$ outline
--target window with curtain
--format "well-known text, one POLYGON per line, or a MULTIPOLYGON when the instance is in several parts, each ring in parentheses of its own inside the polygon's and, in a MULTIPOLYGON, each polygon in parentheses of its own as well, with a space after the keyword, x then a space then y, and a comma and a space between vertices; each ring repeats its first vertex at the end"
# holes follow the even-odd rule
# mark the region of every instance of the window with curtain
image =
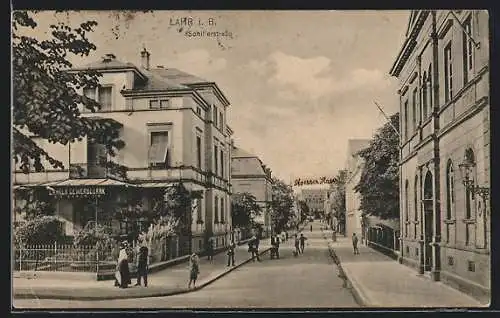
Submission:
POLYGON ((417 114, 418 104, 417 106, 418 99, 417 97, 418 93, 417 88, 414 88, 412 95, 412 112, 413 122, 412 120, 413 128, 413 132, 415 132, 418 124, 418 119, 417 114))
POLYGON ((427 102, 428 95, 427 97, 428 91, 428 87, 427 89, 428 81, 427 74, 424 70, 422 81, 423 85, 422 86, 422 101, 421 106, 422 104, 421 110, 422 108, 422 112, 421 116, 423 122, 424 121, 427 119, 427 114, 428 100, 427 102))
POLYGON ((220 161, 221 177, 224 177, 224 153, 222 149, 220 151, 220 161))
POLYGON ((168 153, 169 149, 168 138, 168 131, 156 131, 150 133, 149 164, 153 166, 158 166, 158 165, 162 166, 169 165, 169 158, 168 153))
POLYGON ((418 221, 419 212, 418 195, 418 191, 419 187, 418 182, 418 176, 415 176, 414 187, 414 232, 414 239, 418 238, 417 237, 418 227, 417 223, 418 221))
POLYGON ((408 100, 406 100, 404 104, 404 118, 403 122, 404 128, 404 138, 407 139, 408 137, 408 110, 409 112, 408 105, 408 100))
POLYGON ((218 175, 218 167, 219 169, 218 160, 218 146, 216 145, 214 145, 214 161, 215 175, 218 175))
POLYGON ((101 110, 104 111, 108 111, 112 110, 112 87, 99 87, 99 95, 98 93, 99 102, 101 105, 101 110))

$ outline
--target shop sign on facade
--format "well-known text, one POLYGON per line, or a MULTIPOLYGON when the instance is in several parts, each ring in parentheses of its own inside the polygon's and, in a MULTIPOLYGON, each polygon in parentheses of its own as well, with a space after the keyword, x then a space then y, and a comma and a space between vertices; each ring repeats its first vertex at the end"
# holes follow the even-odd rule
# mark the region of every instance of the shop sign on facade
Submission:
POLYGON ((88 197, 105 195, 106 193, 105 188, 103 187, 63 187, 65 188, 56 189, 54 194, 59 197, 88 197))

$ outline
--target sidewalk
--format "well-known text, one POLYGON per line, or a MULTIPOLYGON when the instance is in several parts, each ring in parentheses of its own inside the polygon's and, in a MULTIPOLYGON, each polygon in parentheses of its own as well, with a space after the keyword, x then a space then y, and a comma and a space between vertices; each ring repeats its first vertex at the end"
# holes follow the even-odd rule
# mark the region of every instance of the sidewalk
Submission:
MULTIPOLYGON (((198 278, 196 289, 188 289, 187 285, 189 281, 189 264, 185 262, 148 275, 148 287, 134 286, 136 279, 132 279, 132 286, 126 289, 114 288, 114 281, 77 281, 37 278, 33 279, 23 278, 13 278, 13 290, 14 298, 32 298, 78 300, 97 300, 152 297, 165 296, 184 293, 200 289, 218 279, 251 260, 247 244, 236 247, 235 254, 236 266, 227 267, 227 255, 224 251, 214 256, 214 260, 210 262, 206 257, 200 258, 200 274, 198 278)), ((266 253, 269 249, 269 239, 261 242, 260 254, 266 253)))
POLYGON ((344 274, 360 304, 366 307, 436 307, 440 308, 473 307, 485 307, 488 306, 440 282, 435 282, 428 278, 421 275, 409 267, 402 265, 390 258, 364 245, 359 245, 360 255, 353 255, 352 243, 350 239, 338 236, 336 242, 332 242, 331 231, 324 231, 330 249, 340 262, 339 267, 340 275, 344 274))

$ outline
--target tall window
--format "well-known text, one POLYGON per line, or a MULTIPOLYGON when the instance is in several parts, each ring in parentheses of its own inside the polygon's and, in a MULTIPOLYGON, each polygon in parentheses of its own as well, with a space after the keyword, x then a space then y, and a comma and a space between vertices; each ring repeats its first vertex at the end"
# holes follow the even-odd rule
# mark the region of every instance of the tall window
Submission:
POLYGON ((408 225, 408 221, 410 221, 409 214, 409 196, 408 198, 409 190, 409 183, 407 179, 405 182, 405 200, 404 204, 405 208, 405 229, 406 237, 409 237, 408 225))
POLYGON ((453 64, 452 57, 451 44, 451 40, 447 45, 444 50, 444 56, 445 78, 445 102, 447 102, 451 100, 453 96, 453 64))
POLYGON ((218 146, 216 145, 214 145, 214 162, 215 170, 215 174, 218 175, 218 167, 219 169, 218 160, 218 146))
POLYGON ((432 110, 433 106, 433 90, 434 92, 433 85, 432 65, 430 63, 427 74, 428 78, 428 84, 427 82, 428 92, 428 113, 429 117, 432 113, 434 111, 432 110))
POLYGON ((220 161, 221 177, 224 177, 224 153, 222 149, 220 151, 220 161))
POLYGON ((219 217, 218 212, 219 214, 219 209, 218 205, 219 203, 217 194, 215 197, 214 204, 214 224, 220 223, 219 222, 219 217))
POLYGON ((112 109, 112 87, 99 87, 98 95, 99 101, 101 105, 101 110, 106 111, 108 111, 112 109))
POLYGON ((414 231, 414 239, 418 238, 417 237, 417 232, 418 224, 417 226, 419 210, 418 199, 418 188, 419 190, 418 181, 418 176, 415 176, 414 187, 414 231))
POLYGON ((464 86, 472 78, 473 74, 473 68, 474 64, 473 57, 473 48, 474 50, 472 39, 468 36, 472 36, 472 29, 471 16, 463 24, 465 31, 463 34, 463 54, 464 76, 464 86))
POLYGON ((417 93, 417 88, 414 88, 412 95, 412 116, 413 120, 412 122, 413 126, 412 128, 413 132, 416 131, 417 126, 418 122, 417 111, 417 101, 418 101, 417 97, 418 91, 417 93))
POLYGON ((196 150, 197 166, 200 170, 202 168, 202 164, 201 166, 202 160, 201 142, 201 138, 200 136, 196 136, 196 150))
MULTIPOLYGON (((466 198, 465 202, 466 206, 465 213, 465 219, 470 220, 473 218, 472 212, 474 201, 474 195, 470 188, 465 187, 465 192, 466 198)), ((475 225, 473 224, 466 223, 466 245, 470 244, 471 232, 475 225)), ((465 154, 466 160, 470 162, 475 163, 475 158, 474 153, 472 149, 467 149, 465 154)), ((473 169, 473 174, 469 177, 475 182, 475 173, 473 169)))
POLYGON ((221 223, 225 223, 225 212, 224 199, 225 198, 221 197, 221 203, 220 201, 221 207, 221 223))
POLYGON ((428 82, 427 74, 424 70, 422 81, 422 104, 421 102, 422 108, 421 107, 422 111, 421 117, 422 115, 422 121, 425 121, 427 118, 427 112, 428 102, 427 98, 428 90, 428 86, 427 88, 428 82))
POLYGON ((217 127, 218 127, 218 118, 217 109, 214 105, 213 107, 213 118, 214 126, 217 127))
POLYGON ((446 190, 447 190, 446 194, 447 198, 446 213, 446 219, 450 220, 453 217, 455 205, 454 188, 454 173, 453 166, 451 160, 449 160, 447 164, 447 170, 446 179, 447 181, 446 186, 447 184, 446 190))
POLYGON ((96 89, 95 87, 93 88, 84 88, 83 91, 84 96, 85 96, 90 99, 95 100, 96 100, 96 89))
POLYGON ((202 199, 197 199, 198 203, 197 201, 197 221, 202 221, 203 218, 202 213, 202 199))
POLYGON ((408 138, 408 100, 406 100, 404 104, 404 119, 403 123, 404 127, 404 137, 407 138, 408 138))
POLYGON ((222 129, 224 124, 224 120, 222 110, 219 114, 219 124, 221 129, 222 129))
POLYGON ((160 166, 165 167, 169 165, 169 156, 168 152, 169 148, 168 139, 168 131, 156 131, 150 133, 150 141, 149 156, 149 160, 150 166, 160 166))

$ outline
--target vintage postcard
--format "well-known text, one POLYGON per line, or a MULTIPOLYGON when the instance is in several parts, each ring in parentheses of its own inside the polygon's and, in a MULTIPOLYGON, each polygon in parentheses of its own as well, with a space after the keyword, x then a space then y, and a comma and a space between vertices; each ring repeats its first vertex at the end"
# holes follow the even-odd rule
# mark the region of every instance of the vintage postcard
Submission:
POLYGON ((12 304, 14 309, 210 309, 256 309, 463 308, 488 307, 491 287, 489 14, 486 10, 156 11, 12 11, 12 115, 12 304))

